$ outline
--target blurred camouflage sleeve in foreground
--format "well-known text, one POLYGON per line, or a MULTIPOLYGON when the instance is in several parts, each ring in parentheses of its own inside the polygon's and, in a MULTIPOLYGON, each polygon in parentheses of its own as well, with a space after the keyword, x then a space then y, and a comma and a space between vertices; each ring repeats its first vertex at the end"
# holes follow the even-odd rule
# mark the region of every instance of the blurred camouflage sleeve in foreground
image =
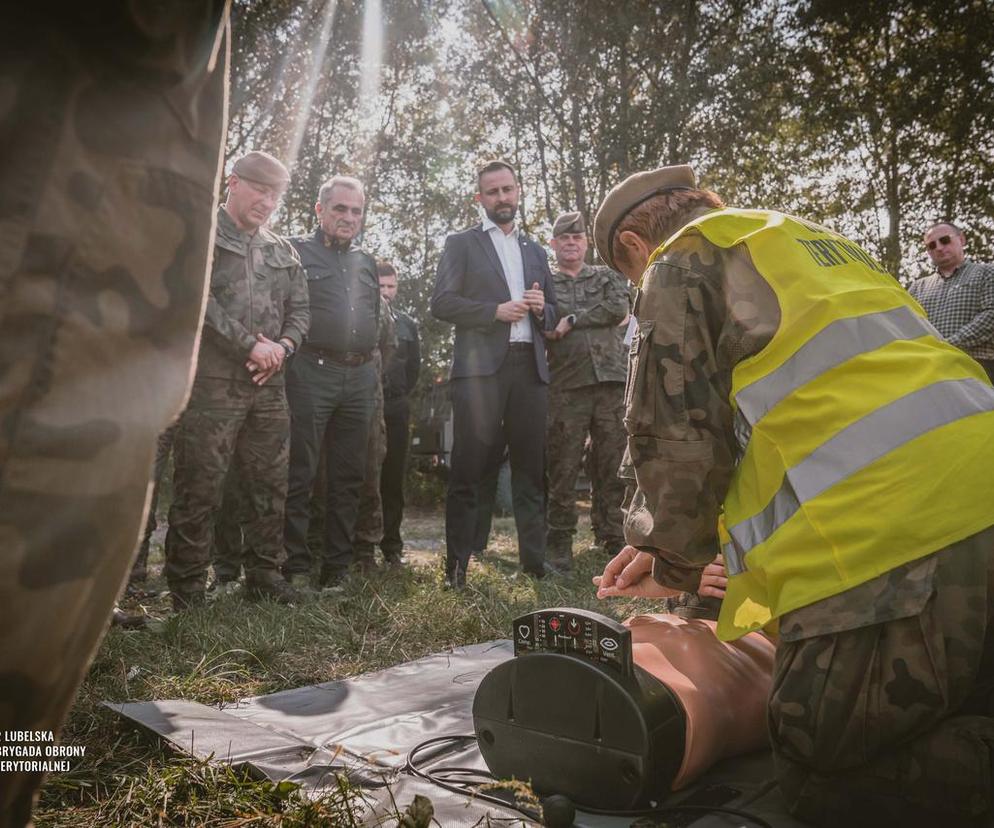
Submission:
MULTIPOLYGON (((0 31, 0 509, 0 730, 59 730, 108 622, 111 608, 128 572, 141 528, 157 438, 185 404, 203 307, 224 127, 227 3, 171 0, 154 4, 120 1, 100 4, 15 4, 0 31)), ((0 828, 27 825, 42 773, 0 773, 0 828)))

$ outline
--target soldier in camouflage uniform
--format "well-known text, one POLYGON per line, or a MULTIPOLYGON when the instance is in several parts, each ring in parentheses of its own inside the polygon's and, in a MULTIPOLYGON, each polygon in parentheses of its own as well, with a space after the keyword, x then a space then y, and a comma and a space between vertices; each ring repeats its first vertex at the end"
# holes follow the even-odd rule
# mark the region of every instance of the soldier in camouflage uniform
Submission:
POLYGON ((251 152, 235 161, 228 182, 228 199, 218 213, 210 291, 195 379, 189 405, 181 417, 174 442, 174 494, 165 546, 165 572, 176 610, 203 603, 211 550, 213 517, 219 507, 228 470, 235 463, 248 504, 247 532, 251 542, 245 563, 248 594, 284 601, 294 601, 294 592, 281 576, 283 511, 286 494, 289 441, 289 416, 281 371, 284 361, 300 346, 309 324, 308 295, 303 271, 291 244, 264 228, 289 179, 284 165, 265 153, 251 152))
POLYGON ((381 542, 384 533, 382 501, 380 491, 381 467, 387 450, 384 411, 383 378, 385 365, 391 358, 397 347, 395 320, 386 302, 381 305, 377 346, 373 350, 373 363, 379 380, 376 384, 372 417, 367 445, 365 477, 360 492, 359 508, 355 526, 355 536, 353 546, 356 566, 364 572, 375 568, 375 545, 381 542))
POLYGON ((251 538, 245 535, 243 526, 251 517, 251 501, 245 490, 245 481, 252 478, 240 470, 236 464, 232 464, 226 477, 221 505, 215 517, 214 522, 211 562, 215 577, 208 587, 208 591, 219 589, 226 592, 232 590, 240 579, 244 563, 251 554, 246 550, 251 538))
MULTIPOLYGON (((991 750, 994 745, 994 635, 994 529, 989 528, 834 595, 783 614, 768 714, 778 780, 790 811, 818 825, 970 824, 992 808, 991 750)), ((626 547, 596 580, 599 595, 664 596, 681 589, 715 594, 705 579, 718 552, 717 518, 739 456, 729 397, 733 366, 762 352, 782 322, 777 296, 739 247, 719 248, 700 233, 683 234, 642 274, 653 250, 687 223, 723 205, 715 194, 698 188, 689 168, 678 166, 631 178, 611 192, 598 213, 594 229, 599 253, 633 281, 644 279, 634 310, 640 325, 626 392, 626 424, 638 484, 625 521, 626 547)))
MULTIPOLYGON (((59 730, 107 625, 113 603, 128 574, 142 526, 156 439, 182 409, 202 306, 224 120, 225 2, 162 2, 150 8, 129 3, 103 4, 98 15, 89 4, 20 4, 8 10, 0 34, 0 136, 0 317, 0 629, 0 730, 59 730)), ((28 825, 41 773, 0 773, 0 828, 28 825)))
POLYGON ((592 487, 592 520, 597 532, 596 541, 613 556, 624 546, 621 508, 625 488, 617 473, 624 449, 623 398, 626 369, 623 336, 629 309, 627 286, 618 274, 606 267, 588 265, 584 261, 588 245, 584 220, 579 211, 561 214, 554 223, 552 245, 558 265, 553 274, 558 317, 556 329, 546 332, 550 373, 550 392, 547 422, 548 490, 547 558, 551 564, 562 570, 572 566, 572 545, 577 523, 576 485, 588 433, 592 444, 588 459, 588 473, 592 487))

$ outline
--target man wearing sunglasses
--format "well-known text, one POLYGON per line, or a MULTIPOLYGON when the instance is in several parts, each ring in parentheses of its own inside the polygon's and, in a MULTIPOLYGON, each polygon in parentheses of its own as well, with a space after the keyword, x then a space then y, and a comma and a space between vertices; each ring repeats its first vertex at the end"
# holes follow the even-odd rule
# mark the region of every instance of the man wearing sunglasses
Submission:
POLYGON ((963 350, 980 363, 994 381, 994 267, 967 259, 964 252, 965 235, 954 223, 944 221, 935 224, 926 231, 924 238, 926 250, 938 272, 917 280, 910 286, 910 293, 923 307, 932 323, 947 341, 963 350))

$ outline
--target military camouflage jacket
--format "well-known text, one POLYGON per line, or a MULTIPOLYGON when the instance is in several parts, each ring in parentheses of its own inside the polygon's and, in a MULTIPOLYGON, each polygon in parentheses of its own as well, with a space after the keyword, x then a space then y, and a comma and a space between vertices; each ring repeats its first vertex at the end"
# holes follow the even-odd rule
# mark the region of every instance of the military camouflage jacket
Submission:
POLYGON ((566 390, 603 382, 625 382, 627 368, 623 340, 625 328, 619 326, 629 312, 628 287, 623 277, 606 267, 585 264, 575 278, 557 271, 553 276, 557 307, 557 320, 575 314, 573 329, 564 338, 548 342, 551 391, 566 390))
MULTIPOLYGON (((629 372, 625 396, 628 452, 637 485, 624 520, 626 542, 656 556, 652 576, 663 585, 692 592, 698 588, 702 569, 720 553, 716 524, 740 450, 734 434, 730 399, 732 370, 737 363, 759 352, 771 340, 780 323, 780 308, 774 292, 754 267, 744 247, 725 249, 713 245, 697 233, 681 238, 645 272, 633 311, 640 326, 631 346, 629 372)), ((784 638, 795 639, 864 626, 918 613, 931 593, 934 556, 927 556, 845 592, 785 615, 780 624, 784 638)))
MULTIPOLYGON (((307 332, 310 319, 306 281, 296 253, 287 241, 262 227, 252 237, 240 231, 223 207, 219 207, 210 288, 197 366, 197 376, 252 382, 245 363, 259 333, 274 341, 286 336, 298 348, 307 332)), ((274 385, 283 385, 283 373, 277 373, 267 383, 274 385)))

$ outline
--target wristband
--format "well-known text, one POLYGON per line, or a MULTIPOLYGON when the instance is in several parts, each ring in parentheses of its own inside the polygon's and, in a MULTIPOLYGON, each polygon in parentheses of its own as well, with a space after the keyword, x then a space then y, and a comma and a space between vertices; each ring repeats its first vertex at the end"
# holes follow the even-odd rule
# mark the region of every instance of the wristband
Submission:
POLYGON ((281 339, 278 343, 284 350, 287 358, 291 357, 295 353, 295 349, 290 345, 281 339))

